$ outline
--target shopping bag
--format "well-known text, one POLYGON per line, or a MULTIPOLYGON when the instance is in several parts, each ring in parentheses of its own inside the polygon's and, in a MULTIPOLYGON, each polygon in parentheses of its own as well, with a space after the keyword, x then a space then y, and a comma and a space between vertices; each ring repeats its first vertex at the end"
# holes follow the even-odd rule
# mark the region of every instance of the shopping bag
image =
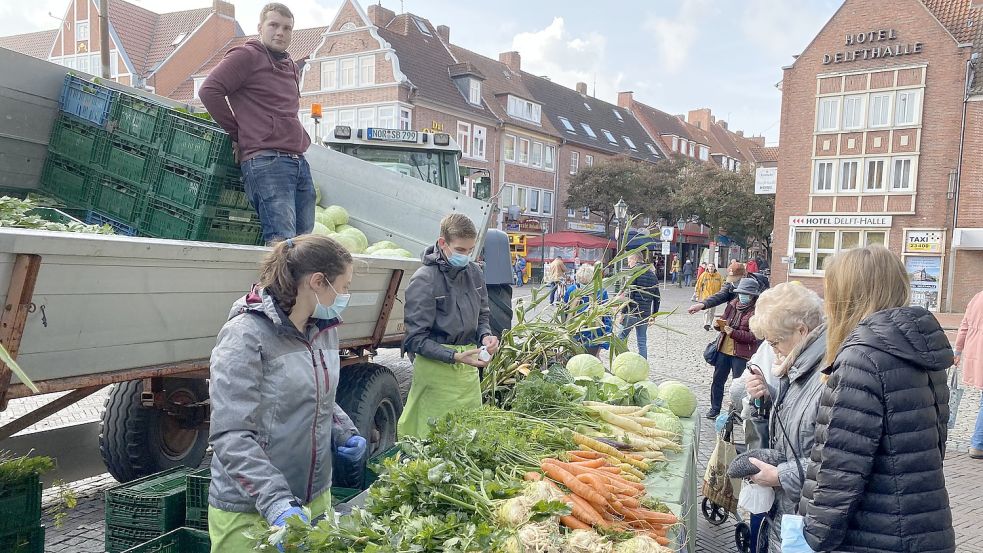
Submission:
POLYGON ((948 427, 951 431, 955 426, 958 411, 964 391, 959 385, 959 377, 960 369, 953 367, 949 369, 949 388, 950 396, 949 400, 950 416, 948 422, 948 427))
POLYGON ((718 435, 716 445, 708 463, 704 478, 702 489, 703 496, 709 499, 715 504, 736 515, 741 483, 740 479, 732 479, 727 476, 727 469, 731 462, 737 455, 734 444, 724 439, 724 435, 718 435))

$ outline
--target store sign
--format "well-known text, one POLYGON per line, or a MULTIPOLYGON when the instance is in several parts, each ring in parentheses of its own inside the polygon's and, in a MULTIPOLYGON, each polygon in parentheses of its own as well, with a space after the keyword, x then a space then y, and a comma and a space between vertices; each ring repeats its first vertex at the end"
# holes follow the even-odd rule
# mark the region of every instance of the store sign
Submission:
POLYGON ((775 194, 777 189, 777 168, 773 167, 760 167, 756 169, 755 176, 755 194, 775 194))
POLYGON ((911 43, 903 43, 895 42, 898 38, 896 29, 882 29, 872 31, 847 34, 845 42, 845 46, 853 49, 840 52, 824 54, 822 64, 827 65, 864 60, 882 59, 917 54, 921 54, 923 50, 923 43, 919 42, 911 43))
POLYGON ((943 231, 939 230, 916 231, 912 230, 906 232, 904 252, 913 254, 940 253, 943 251, 943 245, 944 235, 943 231))
POLYGON ((920 306, 931 311, 938 311, 941 285, 942 261, 942 256, 905 256, 905 266, 910 278, 911 306, 920 306))
POLYGON ((569 230, 585 232, 600 233, 605 233, 605 227, 603 224, 595 223, 568 222, 567 225, 569 230))
POLYGON ((792 227, 892 227, 892 216, 842 215, 844 216, 791 216, 788 224, 792 227))

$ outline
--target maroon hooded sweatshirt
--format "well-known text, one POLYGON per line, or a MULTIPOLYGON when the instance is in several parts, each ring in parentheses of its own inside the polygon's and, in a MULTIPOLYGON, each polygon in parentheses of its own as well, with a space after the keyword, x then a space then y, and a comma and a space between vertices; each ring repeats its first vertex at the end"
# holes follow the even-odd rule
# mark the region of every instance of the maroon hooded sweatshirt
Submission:
POLYGON ((245 161, 261 150, 274 150, 298 154, 305 153, 312 142, 298 117, 300 95, 299 88, 301 69, 288 55, 277 59, 258 39, 251 39, 244 44, 229 50, 224 58, 212 71, 200 87, 199 98, 214 120, 222 126, 239 146, 240 160, 245 161))

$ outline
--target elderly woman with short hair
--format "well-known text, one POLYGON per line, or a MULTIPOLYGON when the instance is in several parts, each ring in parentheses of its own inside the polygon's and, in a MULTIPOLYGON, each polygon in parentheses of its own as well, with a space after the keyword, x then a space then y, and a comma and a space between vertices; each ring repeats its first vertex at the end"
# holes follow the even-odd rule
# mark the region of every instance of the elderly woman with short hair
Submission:
POLYGON ((786 461, 774 466, 752 458, 752 462, 761 470, 750 478, 757 484, 774 488, 775 502, 769 514, 770 525, 769 552, 781 552, 780 528, 782 515, 796 513, 805 477, 804 471, 812 451, 820 395, 824 385, 821 375, 822 362, 826 352, 826 330, 822 301, 817 294, 801 285, 787 283, 778 285, 764 292, 758 299, 755 314, 750 321, 750 329, 758 338, 767 341, 777 356, 772 371, 779 379, 777 388, 769 387, 761 373, 749 375, 746 385, 750 398, 771 401, 768 443, 761 446, 776 450, 786 461))

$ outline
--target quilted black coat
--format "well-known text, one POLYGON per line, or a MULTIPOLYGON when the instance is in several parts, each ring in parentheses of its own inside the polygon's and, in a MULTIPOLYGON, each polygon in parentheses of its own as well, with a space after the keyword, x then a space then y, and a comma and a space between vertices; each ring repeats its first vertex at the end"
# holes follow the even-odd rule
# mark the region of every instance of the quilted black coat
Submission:
POLYGON ((821 394, 815 439, 799 512, 805 516, 805 538, 815 551, 882 553, 954 553, 955 539, 943 467, 949 413, 946 371, 954 361, 949 342, 933 315, 919 306, 880 311, 862 321, 858 328, 846 339, 828 372, 828 384, 821 394))

